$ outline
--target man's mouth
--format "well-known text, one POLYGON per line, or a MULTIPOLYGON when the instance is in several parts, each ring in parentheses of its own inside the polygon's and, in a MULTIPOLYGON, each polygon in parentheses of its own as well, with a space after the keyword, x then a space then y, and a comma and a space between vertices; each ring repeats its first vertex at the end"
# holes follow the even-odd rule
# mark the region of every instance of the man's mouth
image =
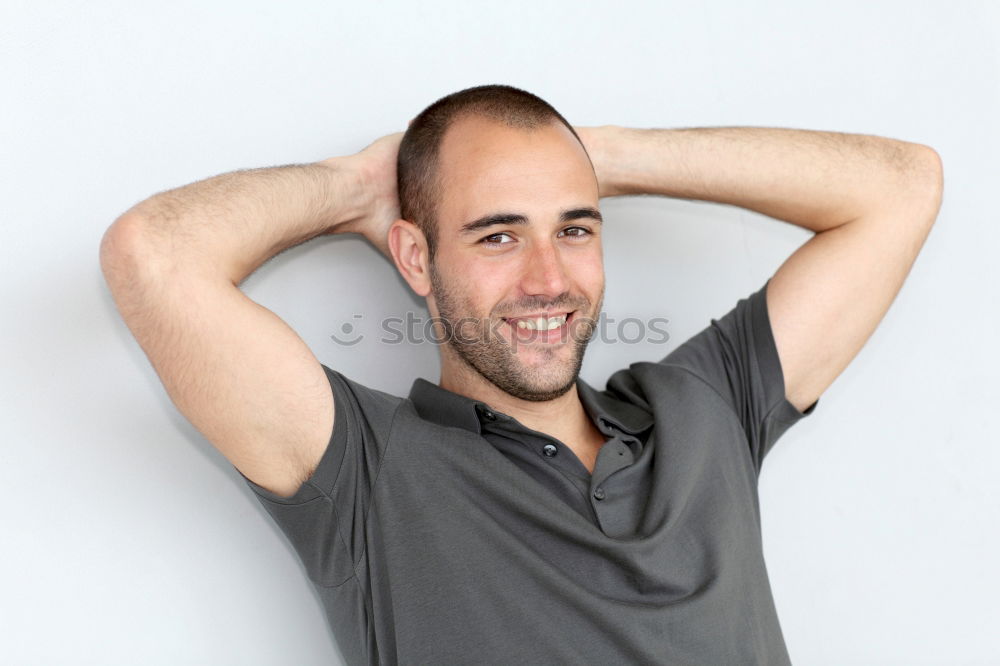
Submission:
POLYGON ((536 339, 546 341, 560 338, 563 330, 577 311, 564 311, 562 312, 540 313, 532 313, 516 317, 506 317, 502 319, 514 329, 518 336, 522 338, 526 335, 531 335, 536 339))
POLYGON ((564 312, 564 313, 544 315, 545 314, 528 315, 521 317, 505 319, 511 324, 523 329, 538 330, 550 330, 561 327, 566 321, 570 313, 564 312))

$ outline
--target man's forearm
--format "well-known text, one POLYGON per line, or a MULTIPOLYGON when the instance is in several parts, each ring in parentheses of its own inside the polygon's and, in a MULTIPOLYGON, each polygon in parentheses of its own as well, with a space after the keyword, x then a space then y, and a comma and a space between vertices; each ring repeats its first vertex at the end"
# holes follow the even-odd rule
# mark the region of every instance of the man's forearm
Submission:
POLYGON ((136 205, 117 220, 106 237, 105 244, 113 244, 114 226, 127 226, 119 233, 129 237, 130 250, 141 253, 144 262, 170 265, 169 269, 219 272, 237 285, 269 258, 292 246, 355 221, 364 215, 368 203, 360 175, 351 157, 337 157, 320 163, 284 166, 231 172, 157 194, 136 205))
POLYGON ((601 184, 602 196, 652 194, 725 203, 739 206, 819 232, 854 220, 872 207, 890 203, 892 193, 918 187, 935 177, 935 153, 924 145, 875 136, 795 129, 746 127, 659 129, 642 129, 604 126, 594 133, 592 158, 601 184))

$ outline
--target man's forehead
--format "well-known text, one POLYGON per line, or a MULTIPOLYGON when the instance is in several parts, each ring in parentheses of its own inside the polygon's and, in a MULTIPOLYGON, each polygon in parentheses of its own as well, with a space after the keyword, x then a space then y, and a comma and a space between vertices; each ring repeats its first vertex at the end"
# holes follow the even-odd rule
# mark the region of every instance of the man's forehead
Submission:
POLYGON ((517 157, 523 155, 533 149, 551 149, 555 143, 562 143, 570 151, 575 143, 579 147, 576 138, 563 124, 555 120, 533 127, 512 127, 502 122, 478 115, 466 115, 455 120, 446 130, 439 152, 439 157, 443 157, 445 162, 461 159, 481 159, 488 162, 502 156, 517 157))
POLYGON ((447 218, 457 217, 462 218, 481 214, 490 208, 544 201, 559 205, 561 199, 568 197, 579 203, 588 199, 592 193, 596 201, 596 178, 585 153, 572 133, 560 123, 532 129, 512 128, 479 117, 462 119, 446 133, 439 156, 439 171, 442 199, 439 203, 439 211, 447 218))

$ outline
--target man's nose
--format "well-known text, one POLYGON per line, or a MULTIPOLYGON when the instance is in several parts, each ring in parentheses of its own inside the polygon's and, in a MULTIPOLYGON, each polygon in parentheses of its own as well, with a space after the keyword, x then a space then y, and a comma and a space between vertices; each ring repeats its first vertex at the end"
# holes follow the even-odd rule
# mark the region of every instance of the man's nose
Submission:
POLYGON ((521 289, 529 295, 537 295, 556 296, 568 290, 568 279, 565 265, 558 249, 550 242, 536 243, 527 257, 527 264, 524 268, 521 289))

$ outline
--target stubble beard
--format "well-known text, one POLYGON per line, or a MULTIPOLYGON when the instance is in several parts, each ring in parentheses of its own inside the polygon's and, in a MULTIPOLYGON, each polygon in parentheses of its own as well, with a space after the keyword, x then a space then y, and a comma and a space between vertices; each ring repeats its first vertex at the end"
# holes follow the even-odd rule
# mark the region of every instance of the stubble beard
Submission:
POLYGON ((603 289, 596 310, 591 313, 586 310, 590 303, 580 303, 570 334, 571 355, 564 361, 559 349, 536 348, 536 352, 544 355, 546 361, 536 367, 525 367, 518 357, 516 335, 513 344, 504 339, 491 325, 498 321, 488 317, 480 318, 474 317, 474 308, 468 299, 444 283, 432 262, 430 268, 431 287, 440 318, 449 324, 446 333, 447 344, 466 365, 501 390, 517 398, 536 402, 552 400, 563 395, 573 387, 579 375, 585 351, 597 327, 596 319, 603 301, 603 289))

